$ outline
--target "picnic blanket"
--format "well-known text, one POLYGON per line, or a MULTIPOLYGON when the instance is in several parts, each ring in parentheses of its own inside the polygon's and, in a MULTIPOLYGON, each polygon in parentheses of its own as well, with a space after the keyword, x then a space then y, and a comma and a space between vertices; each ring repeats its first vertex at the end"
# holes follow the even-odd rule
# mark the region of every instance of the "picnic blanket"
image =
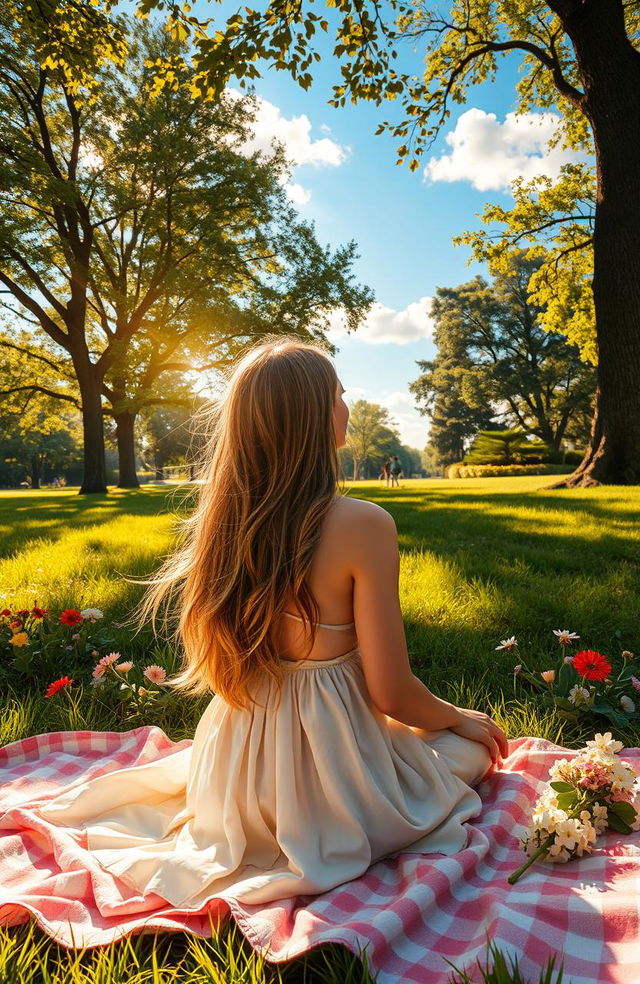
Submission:
MULTIPOLYGON (((37 807, 71 785, 112 770, 177 754, 191 741, 173 742, 158 727, 141 727, 124 733, 79 731, 43 734, 11 743, 0 750, 0 924, 16 926, 33 917, 45 932, 66 947, 102 946, 133 932, 186 931, 206 938, 214 927, 231 916, 253 948, 272 962, 284 962, 324 942, 341 943, 360 956, 363 952, 378 984, 448 984, 452 971, 447 959, 474 975, 477 957, 484 960, 488 938, 519 961, 525 978, 538 979, 539 970, 554 952, 564 961, 566 984, 629 984, 640 979, 639 913, 640 869, 640 833, 623 836, 610 832, 600 838, 592 855, 563 864, 536 864, 512 887, 506 878, 524 859, 518 840, 527 825, 532 806, 555 760, 572 752, 544 740, 524 737, 511 742, 504 768, 477 787, 483 801, 482 814, 470 823, 467 847, 452 856, 404 854, 373 864, 364 875, 319 896, 299 896, 260 906, 210 897, 197 911, 172 907, 158 896, 141 896, 99 865, 86 848, 86 833, 50 824, 37 815, 37 807)), ((622 755, 640 772, 640 749, 627 749, 622 755)))

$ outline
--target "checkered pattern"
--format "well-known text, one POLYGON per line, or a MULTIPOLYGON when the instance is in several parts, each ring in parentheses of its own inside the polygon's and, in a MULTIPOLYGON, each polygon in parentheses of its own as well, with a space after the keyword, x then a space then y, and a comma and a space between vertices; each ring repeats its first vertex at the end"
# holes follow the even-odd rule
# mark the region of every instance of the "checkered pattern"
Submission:
MULTIPOLYGON (((198 911, 173 908, 157 895, 142 897, 100 866, 86 847, 85 833, 52 825, 38 816, 37 807, 63 790, 106 772, 175 754, 191 742, 174 743, 157 727, 142 727, 126 733, 62 732, 31 737, 0 749, 0 923, 17 926, 33 916, 47 933, 65 946, 100 946, 134 932, 181 929, 204 937, 230 913, 253 947, 274 962, 286 961, 321 943, 338 942, 365 956, 379 984, 447 984, 452 971, 447 959, 473 973, 477 957, 484 958, 487 938, 518 959, 525 977, 537 979, 539 969, 554 952, 564 961, 566 984, 627 984, 640 980, 638 917, 640 890, 640 834, 621 836, 611 832, 601 838, 593 855, 561 865, 537 864, 513 887, 505 879, 524 860, 518 841, 551 764, 567 751, 540 739, 522 738, 511 743, 504 769, 478 786, 484 804, 482 814, 470 824, 467 848, 452 856, 406 854, 374 864, 365 875, 319 896, 301 896, 257 907, 213 897, 198 911)), ((629 749, 623 756, 640 772, 640 749, 629 749)))

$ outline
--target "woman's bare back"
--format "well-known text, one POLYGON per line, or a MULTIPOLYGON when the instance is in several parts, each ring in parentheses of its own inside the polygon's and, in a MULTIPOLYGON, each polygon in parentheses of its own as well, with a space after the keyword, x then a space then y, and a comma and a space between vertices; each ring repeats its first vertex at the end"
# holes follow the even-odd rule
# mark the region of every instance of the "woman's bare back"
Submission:
MULTIPOLYGON (((354 583, 349 556, 350 538, 355 526, 361 526, 371 514, 372 509, 377 511, 380 507, 366 501, 339 495, 325 518, 308 580, 310 589, 319 607, 319 621, 334 626, 350 626, 340 629, 317 626, 315 642, 307 659, 329 659, 343 654, 354 648, 358 642, 353 609, 353 591, 354 583)), ((278 644, 284 659, 303 659, 308 635, 301 621, 283 616, 279 630, 278 644)), ((286 606, 290 614, 298 614, 292 600, 286 606)))

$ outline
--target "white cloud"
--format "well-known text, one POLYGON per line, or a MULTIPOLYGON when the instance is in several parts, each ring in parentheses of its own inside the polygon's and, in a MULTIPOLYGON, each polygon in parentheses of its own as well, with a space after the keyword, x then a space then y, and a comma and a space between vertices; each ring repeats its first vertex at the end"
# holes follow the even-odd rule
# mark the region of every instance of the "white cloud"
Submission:
MULTIPOLYGON (((311 135, 312 124, 306 114, 289 118, 285 117, 276 105, 261 97, 257 97, 256 116, 251 128, 253 132, 251 138, 245 142, 243 149, 249 153, 257 151, 270 152, 274 140, 284 145, 287 158, 296 166, 307 165, 318 167, 328 166, 335 167, 342 165, 348 158, 349 148, 340 145, 326 136, 314 140, 311 135)), ((240 98, 240 94, 237 90, 229 89, 227 91, 232 98, 240 98)), ((325 133, 328 128, 321 126, 320 128, 325 133)))
POLYGON ((361 399, 384 406, 388 409, 403 443, 421 450, 426 445, 428 436, 429 422, 427 418, 420 415, 415 403, 415 399, 410 393, 402 391, 377 391, 355 387, 349 387, 347 386, 345 398, 350 405, 361 399))
MULTIPOLYGON (((374 303, 364 322, 360 326, 350 337, 373 344, 406 344, 431 337, 433 330, 433 323, 430 316, 431 298, 422 296, 418 301, 411 303, 401 311, 397 311, 378 302, 374 303)), ((331 341, 337 341, 348 336, 343 312, 335 311, 331 318, 331 326, 327 334, 331 341)))
POLYGON ((401 391, 385 392, 379 399, 375 400, 387 408, 397 423, 399 432, 403 443, 421 450, 427 442, 428 430, 428 419, 420 415, 415 403, 415 398, 409 393, 401 391))
POLYGON ((512 181, 521 175, 526 181, 543 174, 553 179, 559 175, 561 164, 579 159, 576 153, 558 148, 548 149, 548 142, 557 129, 560 117, 553 112, 521 114, 507 113, 504 122, 500 123, 495 115, 473 107, 460 116, 454 129, 447 134, 446 141, 452 151, 430 159, 423 171, 425 177, 434 181, 468 181, 479 191, 508 189, 512 181))
POLYGON ((288 197, 293 203, 299 206, 307 204, 311 198, 311 192, 300 184, 295 182, 290 182, 285 186, 285 190, 288 197))

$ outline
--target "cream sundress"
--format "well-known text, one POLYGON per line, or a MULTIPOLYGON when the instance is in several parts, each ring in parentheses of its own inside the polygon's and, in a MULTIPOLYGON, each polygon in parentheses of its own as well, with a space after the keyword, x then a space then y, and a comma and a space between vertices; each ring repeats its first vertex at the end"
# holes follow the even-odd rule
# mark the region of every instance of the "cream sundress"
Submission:
POLYGON ((142 894, 157 893, 173 906, 195 911, 212 897, 232 897, 254 905, 297 895, 318 894, 359 876, 376 860, 403 852, 452 854, 465 847, 467 836, 465 821, 481 812, 481 800, 474 788, 492 764, 485 747, 446 730, 433 732, 415 730, 380 713, 368 694, 358 646, 332 659, 282 660, 284 671, 282 702, 276 711, 277 686, 267 675, 254 694, 263 705, 240 711, 214 695, 197 725, 192 745, 154 762, 122 768, 71 787, 37 810, 52 823, 86 831, 88 847, 100 865, 142 894))

